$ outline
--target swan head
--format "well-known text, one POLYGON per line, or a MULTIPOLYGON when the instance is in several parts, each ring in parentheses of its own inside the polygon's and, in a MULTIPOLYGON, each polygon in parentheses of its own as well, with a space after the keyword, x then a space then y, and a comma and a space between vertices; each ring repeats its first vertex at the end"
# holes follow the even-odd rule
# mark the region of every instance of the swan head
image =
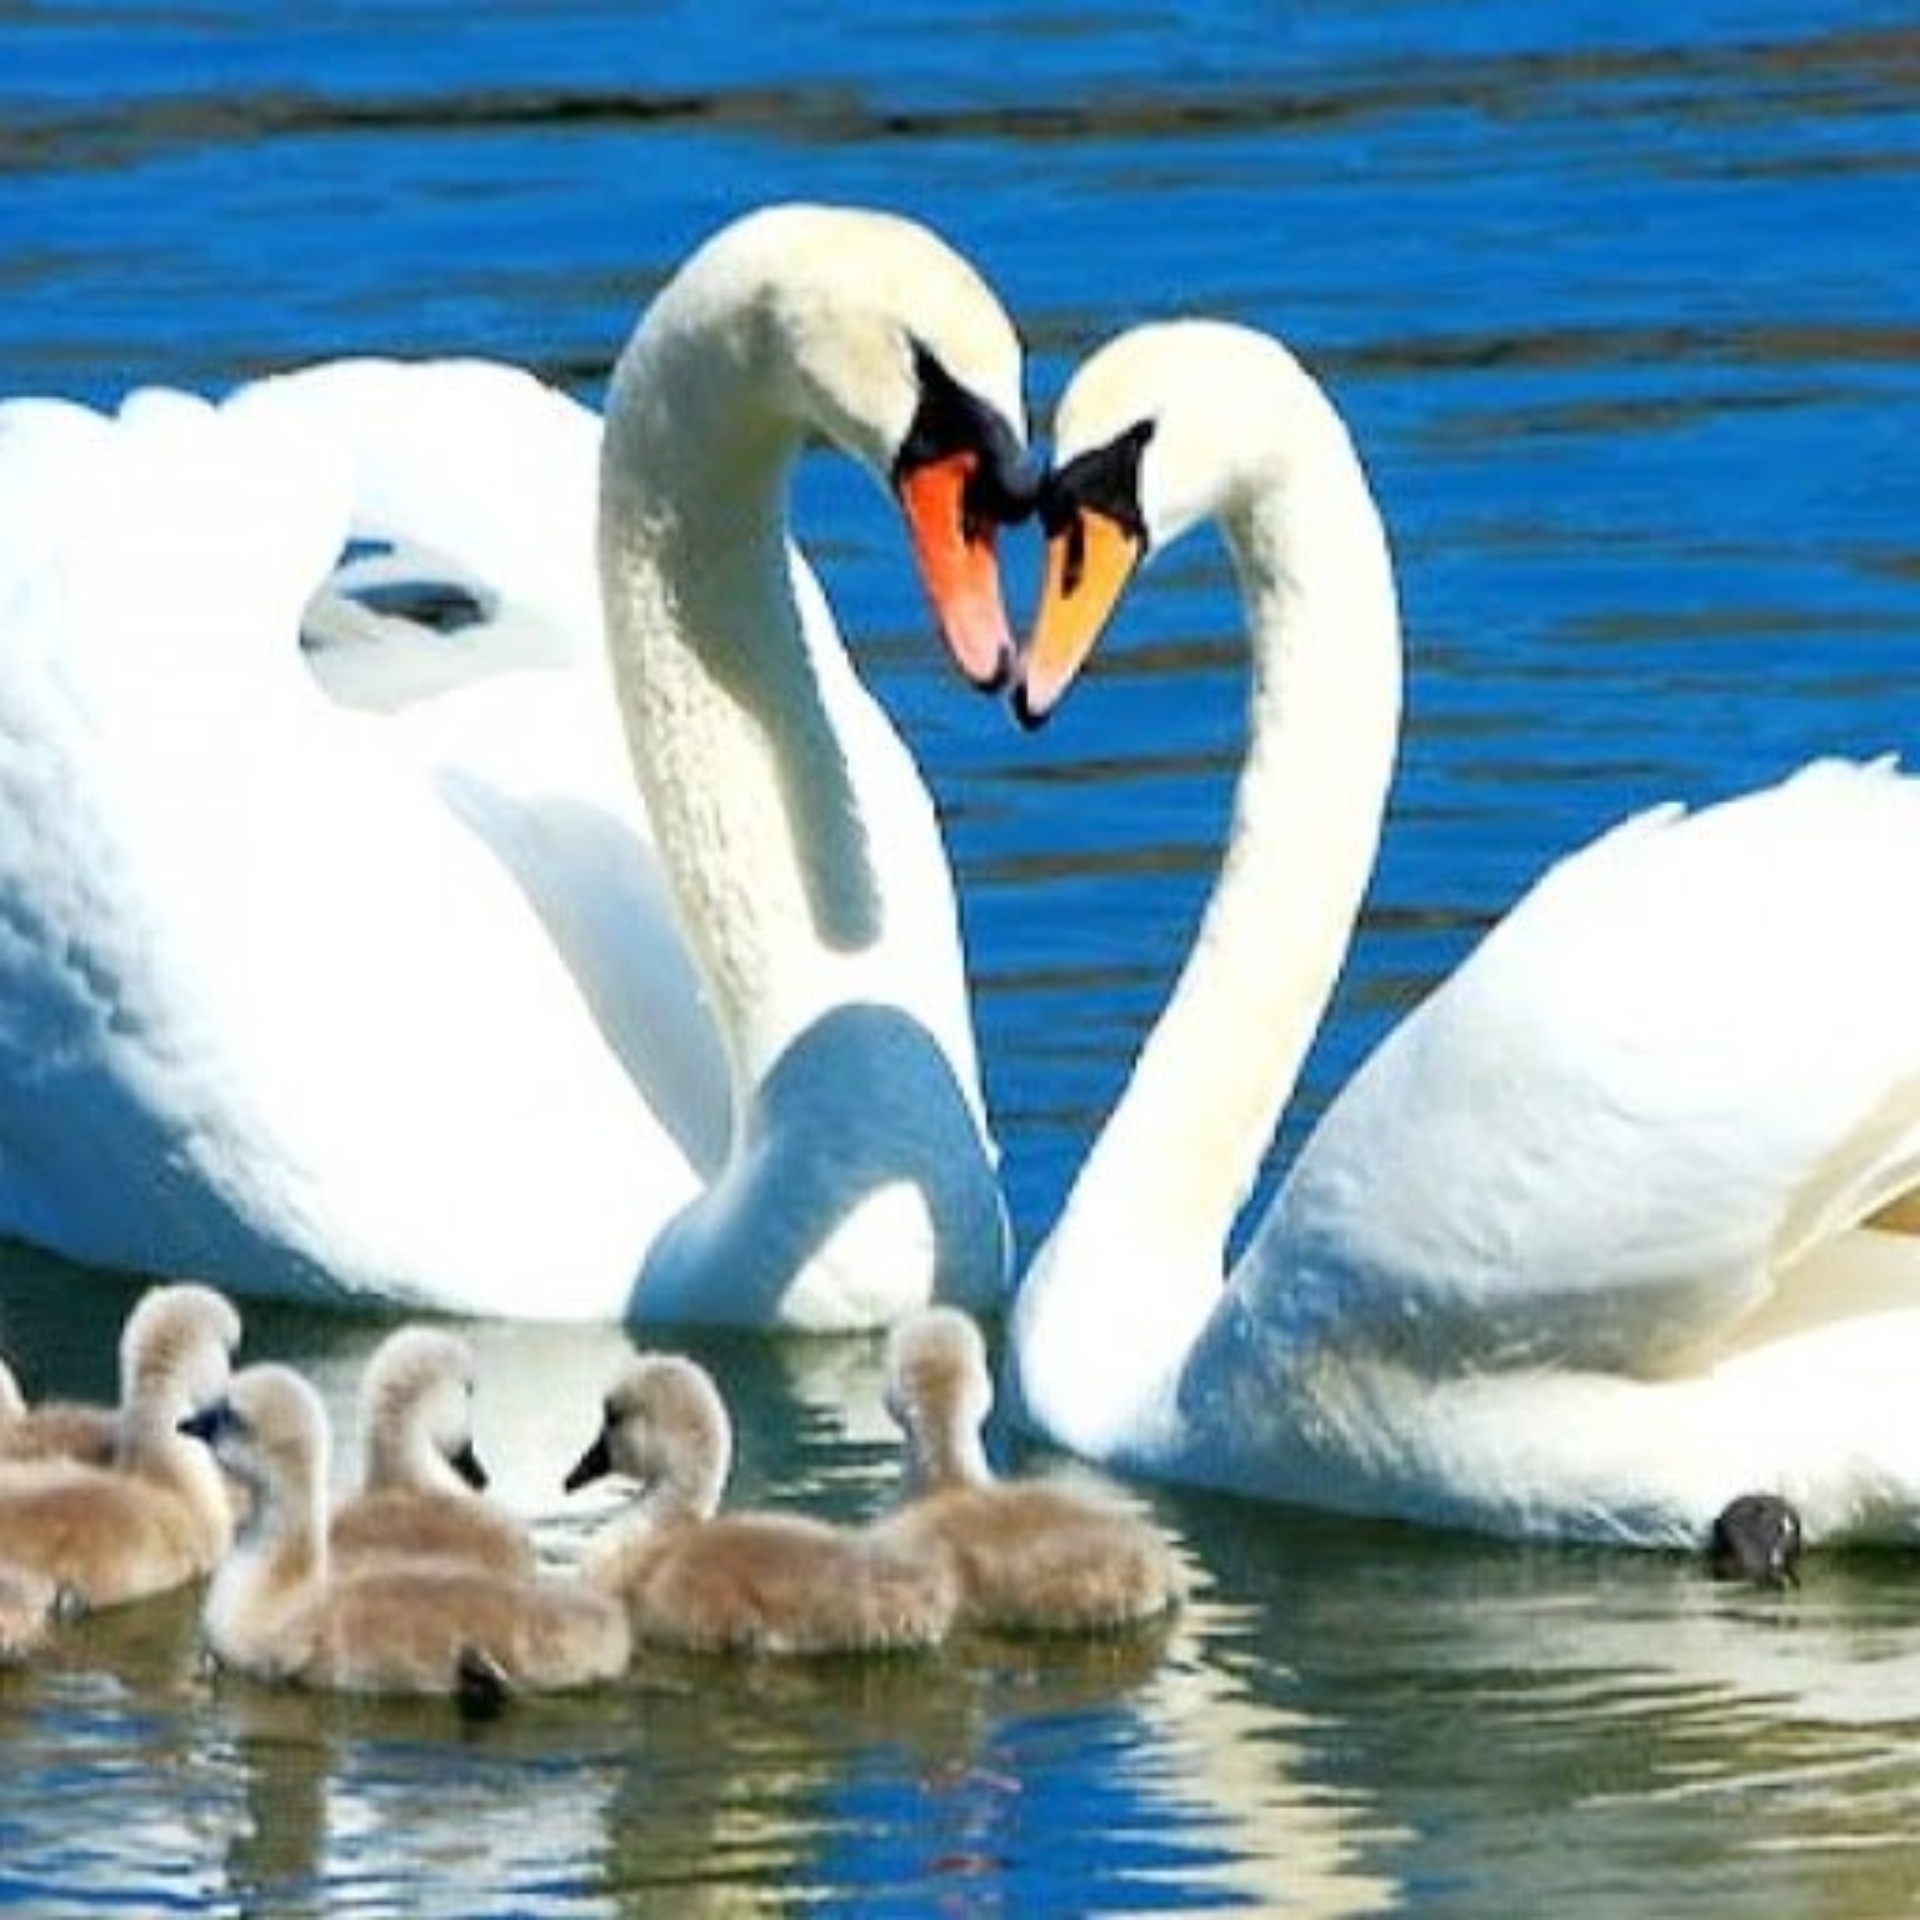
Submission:
POLYGON ((1323 396, 1286 348, 1266 334, 1230 323, 1183 319, 1133 328, 1104 345, 1078 369, 1056 408, 1054 466, 1041 484, 1038 511, 1047 541, 1042 596, 1014 689, 1015 713, 1025 726, 1039 726, 1066 694, 1148 554, 1209 519, 1232 523, 1255 492, 1284 479, 1284 453, 1305 407, 1321 420, 1332 416, 1323 396))
POLYGON ((1033 511, 1039 478, 1027 451, 1021 342, 1004 308, 971 266, 929 229, 905 218, 865 209, 791 204, 765 208, 734 222, 698 249, 655 303, 638 337, 719 344, 736 387, 761 393, 790 432, 822 435, 882 479, 905 519, 915 563, 945 642, 964 675, 983 688, 1004 685, 1013 651, 1000 587, 996 531, 1033 511))
POLYGON ((627 1366, 605 1397, 601 1431, 566 1476, 563 1488, 570 1493, 614 1472, 634 1481, 647 1497, 661 1497, 676 1510, 704 1518, 716 1511, 731 1466, 732 1430, 727 1408, 711 1376, 699 1364, 681 1355, 642 1353, 627 1366))
POLYGON ((330 1429, 318 1392, 298 1373, 279 1363, 262 1363, 233 1374, 222 1397, 178 1422, 179 1431, 206 1444, 222 1468, 253 1495, 256 1515, 301 1490, 310 1495, 326 1484, 330 1429))
POLYGON ((406 1326, 389 1335, 369 1360, 360 1389, 360 1422, 370 1485, 461 1485, 476 1491, 485 1490, 489 1477, 472 1443, 473 1357, 467 1341, 439 1327, 406 1326))

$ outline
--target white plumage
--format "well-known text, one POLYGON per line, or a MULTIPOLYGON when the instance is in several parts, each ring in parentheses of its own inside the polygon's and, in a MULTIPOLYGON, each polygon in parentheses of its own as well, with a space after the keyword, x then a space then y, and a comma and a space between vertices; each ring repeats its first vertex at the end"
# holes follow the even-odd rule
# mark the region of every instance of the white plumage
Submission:
POLYGON ((551 1318, 673 1317, 824 1326, 868 1325, 940 1291, 979 1302, 1002 1284, 1006 1239, 981 1100, 949 872, 931 802, 909 755, 849 666, 821 590, 785 537, 785 478, 806 434, 822 428, 883 470, 913 418, 915 338, 1018 432, 1019 343, 985 286, 930 234, 878 215, 787 207, 747 218, 694 258, 639 328, 630 356, 660 370, 615 389, 621 451, 607 462, 608 587, 627 616, 610 667, 594 560, 602 433, 594 416, 511 368, 350 362, 256 384, 218 408, 173 392, 136 395, 111 421, 60 403, 18 402, 0 410, 0 1228, 92 1263, 208 1274, 235 1288, 551 1318), (369 608, 370 590, 420 568, 457 582, 479 618, 450 636, 369 608), (731 337, 772 296, 765 360, 743 370, 731 337), (644 675, 659 728, 623 725, 618 675, 644 675), (720 611, 696 644, 680 623, 705 592, 720 611), (331 573, 350 535, 383 543, 331 573), (669 1238, 662 1230, 713 1182, 707 1202, 669 1238), (697 653, 724 648, 718 685, 697 653))
MULTIPOLYGON (((1518 1534, 1695 1546, 1734 1494, 1769 1489, 1796 1502, 1812 1540, 1920 1534, 1920 1425, 1909 1414, 1920 1351, 1920 897, 1904 880, 1920 842, 1920 784, 1886 764, 1811 766, 1772 788, 1692 813, 1665 807, 1628 822, 1557 865, 1356 1074, 1317 1126, 1230 1277, 1222 1249, 1334 983, 1371 866, 1397 728, 1400 630, 1379 518, 1339 417, 1279 345, 1238 328, 1190 323, 1138 331, 1095 356, 1061 405, 1063 464, 1151 419, 1138 474, 1139 508, 1155 545, 1204 517, 1220 520, 1239 575, 1256 663, 1250 742, 1221 877, 1181 982, 1016 1301, 1012 1358, 1026 1414, 1065 1445, 1146 1472, 1298 1501, 1518 1534)), ((1043 612, 1035 643, 1044 700, 1058 693, 1043 612)))

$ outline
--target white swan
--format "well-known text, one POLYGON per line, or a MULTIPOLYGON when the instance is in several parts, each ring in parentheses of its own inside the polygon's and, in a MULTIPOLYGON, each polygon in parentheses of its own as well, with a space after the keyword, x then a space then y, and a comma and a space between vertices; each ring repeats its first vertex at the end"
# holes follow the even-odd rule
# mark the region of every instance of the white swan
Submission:
POLYGON ((1920 900, 1905 880, 1920 842, 1920 783, 1885 766, 1814 765, 1775 787, 1688 815, 1670 807, 1631 820, 1551 870, 1459 970, 1376 1051, 1325 1115, 1230 1277, 1222 1250, 1335 982, 1372 864, 1397 735, 1401 640, 1388 547, 1359 461, 1328 399, 1276 342, 1236 327, 1187 322, 1136 331, 1088 362, 1060 406, 1046 586, 1018 699, 1035 718, 1058 700, 1143 552, 1209 517, 1222 526, 1247 611, 1254 663, 1250 740, 1221 874, 1176 989, 1016 1298, 1009 1345, 1025 1417, 1071 1449, 1141 1472, 1297 1501, 1506 1533, 1698 1547, 1731 1496, 1770 1490, 1798 1506, 1809 1539, 1920 1536, 1920 1431, 1911 1396, 1920 1360, 1920 900))
POLYGON ((591 415, 502 368, 345 365, 258 384, 217 409, 173 394, 136 395, 113 421, 44 401, 0 409, 0 1230, 97 1264, 198 1271, 234 1288, 554 1318, 675 1317, 811 1326, 866 1325, 938 1292, 981 1302, 1004 1284, 1005 1235, 982 1108, 949 876, 930 799, 907 752, 849 667, 820 589, 784 540, 785 478, 805 435, 824 430, 895 485, 942 619, 983 676, 1007 643, 982 516, 1018 449, 1020 356, 1010 324, 973 273, 924 230, 874 214, 788 207, 745 218, 693 257, 643 319, 614 392, 603 528, 621 699, 611 697, 593 556, 600 435, 591 415), (305 606, 352 531, 392 541, 471 583, 485 631, 447 641, 325 601, 307 660, 296 643, 305 606), (656 829, 725 1047, 665 910, 656 829), (662 1244, 662 1226, 719 1176, 699 1213, 662 1244), (636 794, 621 705, 649 794, 636 794))

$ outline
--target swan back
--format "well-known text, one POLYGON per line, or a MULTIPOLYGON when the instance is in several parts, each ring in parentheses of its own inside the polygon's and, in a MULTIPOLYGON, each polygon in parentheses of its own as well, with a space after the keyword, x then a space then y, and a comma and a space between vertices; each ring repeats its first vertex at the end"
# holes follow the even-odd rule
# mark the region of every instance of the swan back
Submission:
MULTIPOLYGON (((536 824, 574 824, 604 780, 538 792, 553 812, 522 818, 517 866, 460 814, 415 732, 337 709, 302 663, 301 612, 352 528, 352 466, 340 434, 290 410, 146 393, 111 420, 49 406, 0 413, 0 500, 21 507, 0 532, 0 698, 12 720, 0 757, 16 805, 0 828, 0 891, 17 908, 20 937, 0 951, 0 997, 20 1012, 0 1033, 0 1096, 0 1217, 75 1258, 144 1269, 158 1262, 284 1292, 373 1293, 492 1311, 524 1298, 530 1270, 551 1276, 540 1303, 553 1316, 605 1315, 625 1304, 651 1232, 697 1189, 691 1166, 634 1089, 567 961, 590 937, 557 943, 521 870, 542 871, 536 824), (51 1031, 70 1037, 55 1054, 20 1037, 51 1031), (365 939, 367 926, 405 929, 406 938, 365 939)), ((600 681, 594 766, 625 773, 617 725, 600 681)), ((622 826, 587 814, 596 873, 622 826)))
MULTIPOLYGON (((1862 1224, 1920 1187, 1920 1051, 1907 1010, 1920 959, 1920 917, 1888 878, 1920 843, 1920 784, 1887 766, 1817 763, 1778 785, 1692 812, 1666 807, 1631 820, 1555 865, 1356 1073, 1308 1140, 1247 1260, 1246 1295, 1267 1316, 1284 1291, 1300 1336, 1398 1355, 1415 1323, 1425 1363, 1481 1360, 1665 1374, 1777 1335, 1807 1313, 1833 1313, 1854 1289, 1822 1264, 1862 1224)), ((1920 1303, 1920 1257, 1889 1267, 1882 1307, 1920 1303)))

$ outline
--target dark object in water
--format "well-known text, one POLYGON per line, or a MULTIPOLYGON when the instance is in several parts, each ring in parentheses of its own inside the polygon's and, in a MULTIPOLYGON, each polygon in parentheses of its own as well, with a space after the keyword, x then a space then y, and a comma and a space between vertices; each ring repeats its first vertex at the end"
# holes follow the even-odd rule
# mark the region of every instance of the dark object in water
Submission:
POLYGON ((1785 1499, 1771 1494, 1744 1494, 1731 1501, 1714 1520, 1709 1543, 1709 1566, 1715 1579, 1742 1579, 1756 1585, 1775 1587, 1797 1584, 1797 1566, 1803 1543, 1802 1526, 1797 1512, 1785 1499))

